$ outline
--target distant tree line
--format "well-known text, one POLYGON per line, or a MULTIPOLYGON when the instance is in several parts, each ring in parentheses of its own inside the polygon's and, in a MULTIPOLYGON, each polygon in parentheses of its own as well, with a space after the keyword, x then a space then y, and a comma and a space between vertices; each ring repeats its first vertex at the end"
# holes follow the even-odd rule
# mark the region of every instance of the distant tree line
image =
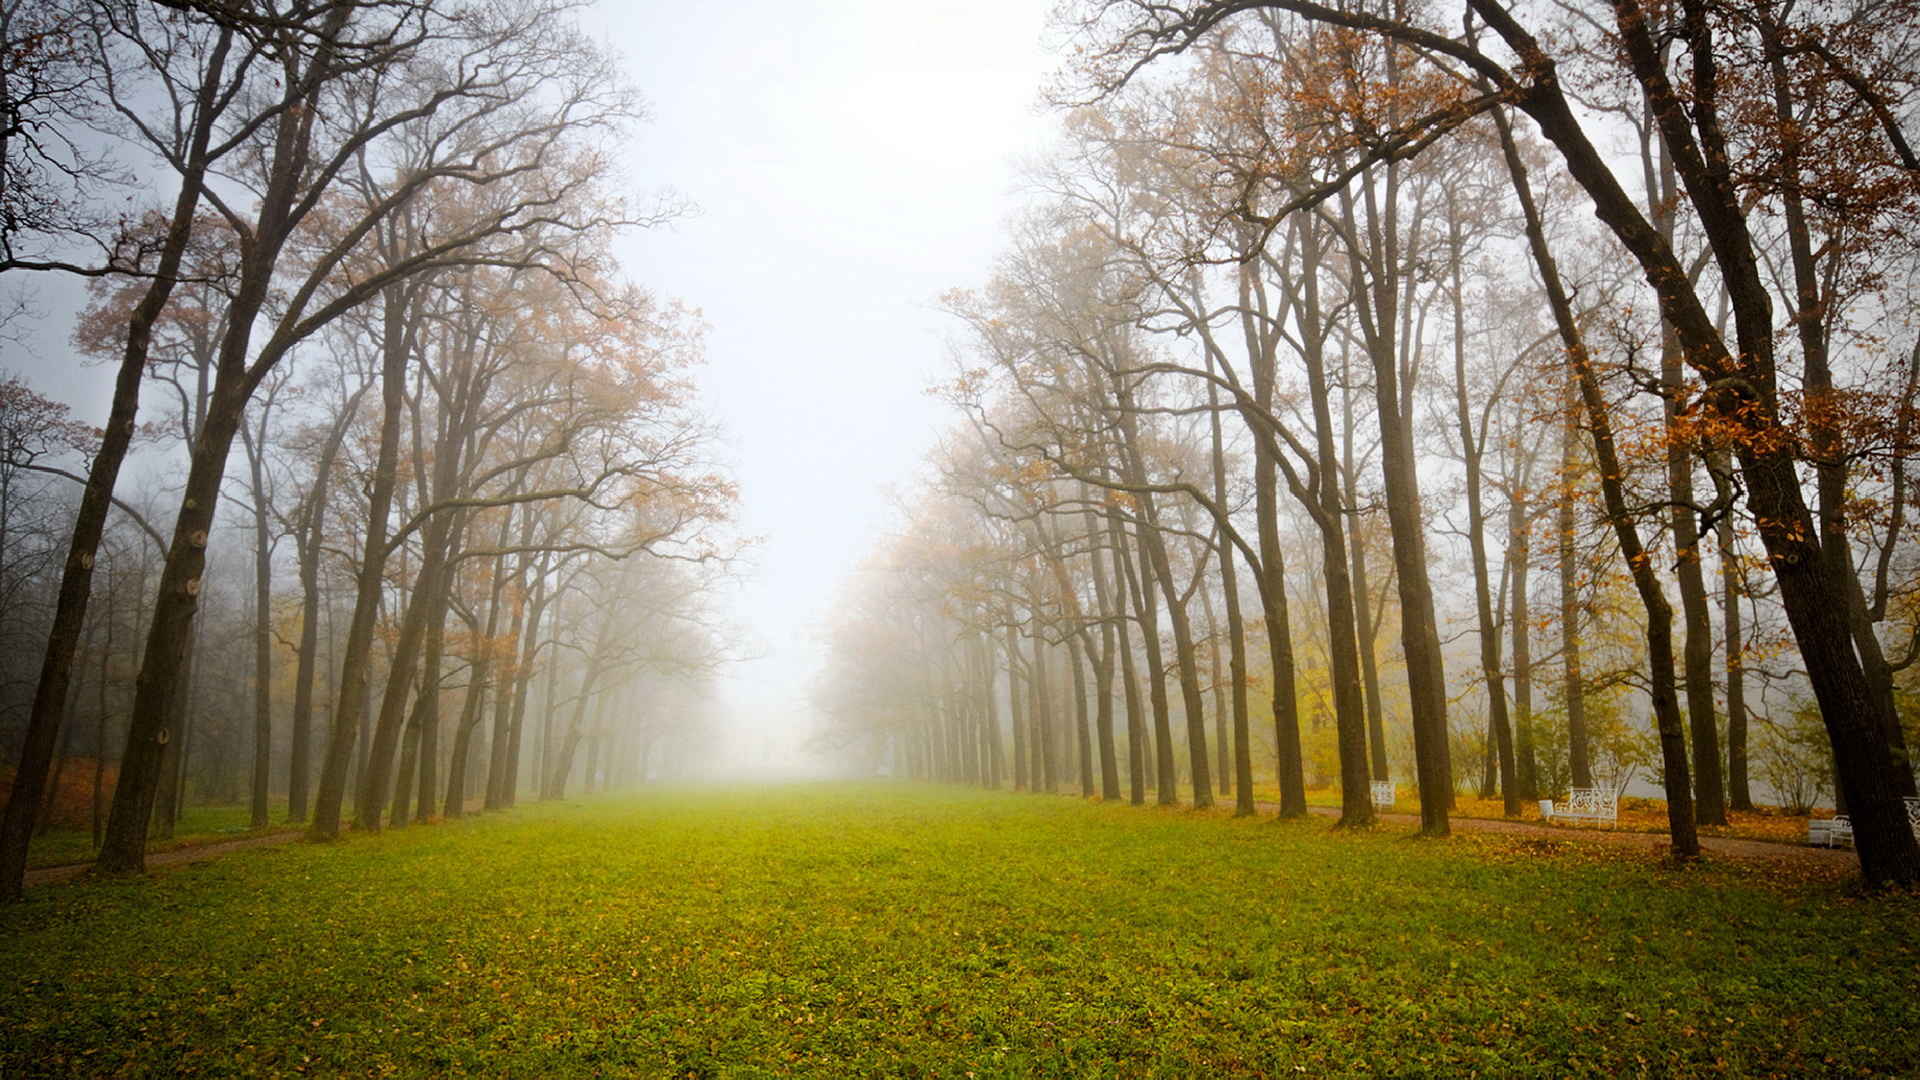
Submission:
POLYGON ((961 420, 934 455, 924 491, 845 597, 817 698, 833 742, 875 767, 918 776, 1172 804, 1227 798, 1247 814, 1267 776, 1281 815, 1304 814, 1308 784, 1337 783, 1347 826, 1372 822, 1371 780, 1412 779, 1425 832, 1444 835, 1459 786, 1501 797, 1510 816, 1530 800, 1643 772, 1664 786, 1675 855, 1698 854, 1697 827, 1752 807, 1756 783, 1808 804, 1807 722, 1871 883, 1920 880, 1920 851, 1908 826, 1920 556, 1908 524, 1920 339, 1914 320, 1920 205, 1913 5, 1674 4, 1540 5, 1095 0, 1061 12, 1076 58, 1054 93, 1069 109, 1063 146, 1031 179, 1036 195, 991 280, 946 300, 958 328, 950 398, 961 420))
MULTIPOLYGON (((623 280, 611 241, 681 213, 676 200, 630 200, 616 152, 644 111, 615 58, 583 32, 563 0, 246 0, 238 3, 0 0, 0 272, 8 285, 54 273, 91 282, 73 353, 116 372, 111 412, 97 429, 15 376, 0 382, 0 748, 11 768, 0 847, 0 895, 18 896, 29 839, 76 770, 87 770, 100 869, 139 870, 150 836, 168 836, 188 796, 247 799, 254 828, 269 826, 277 799, 315 839, 506 805, 640 777, 700 715, 699 692, 722 651, 706 598, 731 549, 722 529, 734 499, 687 381, 702 352, 698 317, 623 280), (131 459, 149 463, 134 492, 124 480, 131 459)), ((15 307, 9 333, 26 334, 35 313, 15 307)))

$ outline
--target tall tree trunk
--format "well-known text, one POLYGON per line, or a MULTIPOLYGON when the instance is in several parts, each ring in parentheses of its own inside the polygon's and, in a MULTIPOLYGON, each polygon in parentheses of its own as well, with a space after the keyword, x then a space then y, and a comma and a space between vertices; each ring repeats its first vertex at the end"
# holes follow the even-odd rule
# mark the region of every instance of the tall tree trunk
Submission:
POLYGON ((338 838, 349 765, 355 766, 356 779, 365 779, 366 768, 355 761, 355 748, 369 741, 359 732, 370 708, 370 666, 374 626, 380 604, 387 557, 387 525, 397 481, 400 427, 406 369, 411 347, 412 302, 407 290, 394 285, 383 291, 382 414, 379 446, 372 480, 356 596, 341 667, 337 700, 308 835, 311 840, 329 840, 338 838))
MULTIPOLYGON (((1234 551, 1225 527, 1216 528, 1229 652, 1229 671, 1231 682, 1233 756, 1230 763, 1234 774, 1235 816, 1249 816, 1255 813, 1251 760, 1252 753, 1247 690, 1247 661, 1244 619, 1241 607, 1234 551)), ((1221 414, 1218 385, 1209 381, 1209 399, 1212 481, 1215 505, 1224 513, 1228 507, 1221 414)), ((1228 759, 1226 750, 1228 731, 1216 732, 1220 744, 1221 790, 1226 791, 1228 759)), ((1217 668, 1218 645, 1214 650, 1217 668)))
POLYGON ((1370 826, 1376 819, 1371 792, 1354 597, 1347 564, 1344 505, 1334 435, 1322 328, 1325 324, 1319 289, 1323 253, 1319 230, 1310 221, 1301 227, 1301 267, 1299 292, 1301 319, 1308 328, 1300 353, 1307 379, 1311 412, 1315 431, 1312 452, 1300 454, 1310 462, 1309 475, 1304 484, 1275 448, 1274 458, 1286 474, 1290 489, 1312 518, 1321 541, 1328 639, 1342 795, 1341 826, 1370 826))
MULTIPOLYGON (((1510 609, 1513 667, 1513 722, 1517 780, 1522 801, 1539 799, 1538 770, 1533 728, 1531 624, 1528 581, 1530 565, 1529 515, 1525 477, 1516 477, 1509 493, 1507 554, 1512 590, 1510 609)), ((1528 449, 1529 462, 1533 451, 1528 449)))
POLYGON ((418 698, 404 726, 399 747, 399 764, 395 777, 388 822, 391 827, 405 827, 411 822, 413 803, 413 784, 417 775, 421 724, 421 707, 418 698))
MULTIPOLYGON (((184 727, 177 715, 188 695, 188 654, 202 581, 208 532, 211 528, 228 450, 237 432, 246 400, 241 365, 245 356, 227 348, 208 418, 195 447, 189 475, 160 583, 131 711, 127 745, 97 865, 103 873, 144 872, 147 837, 162 779, 166 747, 182 735, 184 727)), ((247 320, 266 298, 264 276, 234 305, 247 320)), ((171 833, 170 809, 163 807, 162 826, 171 833)))
POLYGON ((1573 787, 1590 788, 1594 785, 1584 707, 1585 688, 1578 590, 1579 573, 1576 565, 1574 480, 1579 471, 1576 455, 1578 423, 1577 391, 1573 390, 1570 376, 1568 400, 1564 404, 1565 418, 1561 428, 1561 459, 1556 498, 1556 526, 1563 685, 1564 709, 1567 723, 1570 779, 1573 787))
POLYGON ((315 481, 301 505, 294 530, 299 564, 298 571, 302 597, 301 634, 297 652, 293 709, 290 724, 291 743, 288 785, 288 822, 304 823, 308 810, 312 741, 312 719, 315 684, 317 680, 319 615, 322 601, 318 583, 325 515, 332 468, 360 400, 370 383, 356 390, 349 398, 323 444, 315 466, 315 481))
POLYGON ((1503 798, 1503 814, 1517 818, 1521 808, 1519 787, 1515 774, 1515 758, 1503 679, 1500 635, 1493 608, 1486 544, 1486 514, 1482 504, 1483 485, 1482 468, 1484 430, 1476 433, 1467 384, 1466 357, 1465 298, 1462 277, 1462 250, 1465 242, 1457 209, 1448 215, 1449 294, 1453 309, 1453 345, 1456 419, 1464 462, 1469 544, 1482 675, 1487 697, 1489 731, 1498 766, 1499 789, 1503 798))
POLYGON ((1068 658, 1071 670, 1074 701, 1074 729, 1072 743, 1078 770, 1079 784, 1083 798, 1091 798, 1095 792, 1093 777, 1091 748, 1088 731, 1089 727, 1088 693, 1085 674, 1085 646, 1081 636, 1081 628, 1077 627, 1067 636, 1068 658))
POLYGON ((181 690, 171 706, 171 723, 176 735, 164 748, 160 758, 157 788, 154 798, 155 809, 149 825, 149 840, 171 840, 184 809, 189 746, 194 731, 195 667, 202 636, 200 626, 197 621, 186 641, 179 676, 181 690))
POLYGON ((1795 291, 1793 321, 1803 360, 1805 403, 1804 410, 1814 468, 1821 551, 1828 564, 1828 574, 1845 589, 1850 628, 1870 698, 1874 701, 1891 758, 1891 782, 1895 793, 1908 798, 1916 794, 1915 779, 1895 701, 1891 670, 1866 612, 1865 601, 1853 561, 1848 533, 1847 447, 1838 420, 1845 408, 1836 400, 1831 368, 1829 315, 1832 298, 1824 294, 1801 183, 1803 147, 1791 77, 1787 67, 1788 44, 1770 35, 1766 43, 1775 106, 1782 120, 1780 170, 1785 179, 1780 192, 1795 291))
MULTIPOLYGON (((1712 679, 1712 637, 1701 559, 1693 480, 1693 452, 1695 440, 1683 415, 1690 412, 1679 332, 1670 319, 1663 317, 1661 343, 1661 397, 1665 435, 1665 463, 1670 501, 1669 522, 1676 557, 1675 574, 1681 599, 1683 635, 1682 664, 1692 755, 1696 819, 1699 824, 1726 825, 1726 813, 1712 679)), ((1663 154, 1656 160, 1650 115, 1642 139, 1642 160, 1650 201, 1650 220, 1669 245, 1673 243, 1677 194, 1671 158, 1663 154)))
POLYGON ((1102 517, 1092 509, 1090 504, 1083 514, 1093 578, 1095 603, 1100 630, 1099 658, 1096 663, 1097 682, 1096 739, 1101 781, 1101 794, 1104 801, 1117 802, 1120 797, 1118 763, 1114 739, 1114 692, 1116 638, 1115 625, 1120 616, 1112 593, 1104 556, 1108 539, 1102 535, 1109 532, 1102 517))
POLYGON ((22 747, 4 817, 0 817, 0 902, 21 898, 28 850, 54 749, 60 712, 72 681, 76 653, 85 621, 93 570, 117 479, 135 433, 139 394, 151 346, 153 330, 175 286, 203 189, 211 132, 217 118, 232 30, 223 28, 216 37, 195 95, 179 189, 151 282, 129 321, 127 340, 116 375, 109 414, 78 505, 22 747))
MULTIPOLYGON (((1177 675, 1180 680, 1185 714, 1194 807, 1207 808, 1214 804, 1207 751, 1206 716, 1197 673, 1197 653, 1185 604, 1177 591, 1163 537, 1159 529, 1152 494, 1142 491, 1136 497, 1140 515, 1139 541, 1150 564, 1152 581, 1159 586, 1175 641, 1177 675)), ((1122 388, 1119 399, 1129 483, 1144 488, 1147 479, 1139 457, 1137 425, 1130 393, 1122 388)), ((1165 773, 1172 773, 1172 748, 1169 741, 1162 751, 1161 767, 1165 773)), ((1163 796, 1173 784, 1170 776, 1162 776, 1163 796)))
MULTIPOLYGON (((1284 569, 1284 557, 1279 540, 1277 487, 1280 450, 1273 436, 1262 429, 1272 423, 1276 375, 1276 350, 1281 338, 1277 319, 1255 317, 1269 310, 1265 283, 1254 261, 1248 260, 1236 275, 1243 342, 1249 357, 1253 386, 1253 409, 1246 408, 1244 395, 1236 394, 1242 418, 1253 433, 1255 508, 1258 558, 1248 563, 1254 574, 1267 633, 1273 683, 1271 703, 1275 734, 1277 784, 1280 794, 1280 817, 1305 815, 1304 762, 1300 744, 1295 676, 1284 569)), ((1223 473, 1216 449, 1214 497, 1216 506, 1225 512, 1223 473)), ((1242 637, 1239 673, 1243 696, 1246 675, 1244 641, 1242 637)), ((1202 331, 1209 345, 1210 372, 1216 351, 1201 319, 1202 331)), ((1217 410, 1217 385, 1210 382, 1210 404, 1217 410)), ((1241 245, 1251 251, 1256 240, 1249 234, 1241 245)), ((1231 562, 1225 547, 1220 554, 1224 565, 1231 562)), ((1249 791, 1251 787, 1251 760, 1246 763, 1249 791)), ((1226 368, 1223 352, 1218 358, 1223 372, 1226 368)), ((1237 585, 1228 587, 1237 600, 1237 585)))
POLYGON ((449 614, 452 590, 452 579, 462 545, 467 515, 463 512, 456 512, 448 541, 447 564, 435 588, 433 609, 428 613, 429 629, 420 690, 421 699, 417 706, 420 735, 416 818, 423 822, 431 819, 437 804, 438 782, 440 707, 439 703, 445 640, 445 624, 449 614))
MULTIPOLYGON (((272 629, 271 624, 271 540, 267 520, 264 462, 265 445, 257 445, 250 428, 242 422, 241 435, 249 466, 249 479, 254 501, 255 590, 254 663, 253 705, 254 709, 254 748, 250 784, 250 828, 261 831, 269 826, 272 737, 271 722, 272 629)), ((266 419, 263 411, 260 442, 264 443, 266 419)))
POLYGON ((1033 711, 1034 727, 1031 743, 1035 756, 1034 772, 1041 777, 1039 790, 1052 794, 1058 791, 1057 761, 1053 726, 1053 690, 1046 663, 1047 647, 1041 625, 1036 618, 1032 665, 1035 695, 1033 711))
POLYGON ((554 753, 554 760, 549 767, 546 783, 541 798, 549 800, 563 799, 573 769, 576 752, 586 732, 585 718, 601 669, 599 659, 601 652, 597 648, 594 655, 589 659, 575 703, 574 711, 560 745, 554 753))
MULTIPOLYGON (((476 668, 474 674, 475 681, 470 681, 460 717, 457 722, 449 766, 448 784, 442 813, 447 820, 463 817, 468 796, 470 759, 472 755, 472 739, 484 716, 484 708, 491 683, 484 681, 487 675, 476 668)), ((480 663, 486 665, 484 658, 480 663)))
POLYGON ((979 658, 984 711, 982 737, 985 742, 985 756, 987 771, 987 787, 996 790, 1000 788, 1007 773, 996 697, 996 676, 993 658, 994 644, 990 633, 983 629, 975 640, 979 658))
POLYGON ((1106 514, 1106 528, 1114 563, 1112 589, 1116 648, 1119 656, 1127 724, 1128 779, 1129 801, 1134 806, 1144 805, 1146 781, 1146 750, 1145 739, 1146 711, 1142 704, 1130 630, 1129 596, 1137 592, 1137 586, 1131 586, 1130 553, 1126 550, 1125 535, 1117 510, 1109 509, 1106 514))
POLYGON ((1563 288, 1532 197, 1528 177, 1504 114, 1494 112, 1508 169, 1525 218, 1529 248, 1544 285, 1557 328, 1564 344, 1584 408, 1605 506, 1647 617, 1646 637, 1650 691, 1662 753, 1672 850, 1677 858, 1698 857, 1700 850, 1695 827, 1685 742, 1675 688, 1671 636, 1671 609, 1654 573, 1650 555, 1644 550, 1626 504, 1623 469, 1616 454, 1606 402, 1593 369, 1568 296, 1563 288))
MULTIPOLYGON (((1260 589, 1269 647, 1278 786, 1280 794, 1279 818, 1303 817, 1307 814, 1303 753, 1299 729, 1297 688, 1292 646, 1289 603, 1286 592, 1285 565, 1278 524, 1277 469, 1272 452, 1258 439, 1254 474, 1256 524, 1264 589, 1260 589)), ((1260 407, 1271 408, 1271 389, 1268 383, 1267 399, 1260 407)))
MULTIPOLYGON (((1231 794, 1230 718, 1227 697, 1227 680, 1220 646, 1225 634, 1203 572, 1196 584, 1205 626, 1210 711, 1213 718, 1214 761, 1213 770, 1218 783, 1218 795, 1231 794)), ((1214 540, 1218 544, 1226 544, 1225 535, 1216 531, 1214 540)))
MULTIPOLYGON (((303 542, 299 546, 299 577, 302 593, 301 634, 297 652, 293 709, 290 721, 290 747, 288 789, 288 822, 304 823, 308 813, 312 744, 312 719, 315 683, 317 678, 319 606, 321 602, 318 588, 319 544, 303 542)), ((318 529, 317 521, 308 527, 318 529)))
POLYGON ((1019 671, 1021 662, 1017 629, 1010 617, 1004 632, 1007 660, 1007 676, 1009 707, 1013 739, 1014 787, 1015 792, 1031 790, 1034 786, 1030 777, 1029 760, 1027 750, 1027 710, 1023 695, 1030 695, 1030 687, 1023 687, 1019 671))
MULTIPOLYGON (((408 598, 393 649, 377 721, 374 726, 366 767, 356 795, 355 828, 370 832, 380 832, 382 809, 386 806, 395 766, 395 757, 409 715, 408 704, 412 685, 434 621, 446 560, 447 526, 443 519, 428 523, 416 587, 408 598)), ((429 673, 423 677, 423 684, 437 673, 429 673)))
MULTIPOLYGON (((1448 744, 1444 669, 1429 578, 1411 413, 1403 408, 1399 360, 1393 337, 1398 319, 1396 286, 1400 276, 1397 209, 1397 178, 1389 166, 1384 212, 1370 215, 1378 223, 1377 251, 1353 253, 1354 295, 1362 301, 1356 307, 1373 373, 1382 473, 1401 611, 1401 641, 1407 669, 1421 813, 1421 831, 1428 835, 1447 835, 1452 797, 1452 778, 1448 744), (1362 268, 1366 262, 1373 264, 1369 275, 1362 268)), ((1377 196, 1370 184, 1363 191, 1370 203, 1377 196)), ((1349 203, 1348 232, 1356 232, 1349 203)))
MULTIPOLYGON (((505 804, 505 782, 511 751, 512 694, 504 687, 494 691, 493 721, 485 783, 484 808, 490 810, 503 808, 505 804)), ((523 560, 516 558, 514 595, 507 639, 512 658, 517 658, 523 645, 526 603, 523 560)), ((490 626, 497 615, 500 592, 506 576, 497 572, 494 596, 490 609, 489 620, 490 626)), ((507 668, 506 676, 509 686, 517 681, 517 666, 507 668)))
MULTIPOLYGON (((1730 516, 1722 515, 1716 523, 1716 538, 1719 545, 1723 616, 1727 723, 1728 792, 1730 809, 1742 811, 1753 811, 1748 771, 1748 720, 1745 699, 1743 618, 1740 606, 1744 590, 1734 529, 1730 516)), ((1724 472, 1731 467, 1724 451, 1715 451, 1713 468, 1724 472)))
POLYGON ((91 847, 97 849, 101 842, 106 810, 105 801, 104 776, 107 758, 110 676, 110 661, 112 657, 116 602, 110 578, 107 596, 107 605, 103 620, 104 641, 99 652, 97 711, 94 745, 94 770, 92 780, 91 819, 91 847))
MULTIPOLYGON (((501 809, 513 806, 517 799, 526 711, 540 640, 539 627, 542 614, 549 603, 558 604, 558 596, 549 592, 544 558, 536 562, 534 594, 528 619, 528 630, 522 642, 520 660, 515 669, 514 694, 509 731, 509 749, 502 777, 501 809)), ((556 605, 549 623, 557 625, 560 613, 556 605)), ((550 661, 549 672, 555 666, 550 661)))
MULTIPOLYGON (((1374 620, 1373 593, 1369 584, 1367 550, 1362 519, 1357 512, 1348 530, 1357 640, 1367 712, 1367 725, 1372 775, 1382 779, 1390 778, 1384 731, 1384 708, 1377 659, 1378 629, 1374 620)), ((1356 424, 1352 375, 1350 367, 1350 349, 1343 345, 1341 352, 1341 389, 1343 416, 1340 471, 1346 506, 1357 508, 1362 505, 1359 489, 1359 470, 1354 443, 1356 424)))
POLYGON ((1176 777, 1171 740, 1170 710, 1167 698, 1153 566, 1141 538, 1149 527, 1144 522, 1136 520, 1133 534, 1138 552, 1137 574, 1134 560, 1122 560, 1127 574, 1129 592, 1138 616, 1146 658, 1149 699, 1153 716, 1153 740, 1147 773, 1156 788, 1158 806, 1177 805, 1176 777))

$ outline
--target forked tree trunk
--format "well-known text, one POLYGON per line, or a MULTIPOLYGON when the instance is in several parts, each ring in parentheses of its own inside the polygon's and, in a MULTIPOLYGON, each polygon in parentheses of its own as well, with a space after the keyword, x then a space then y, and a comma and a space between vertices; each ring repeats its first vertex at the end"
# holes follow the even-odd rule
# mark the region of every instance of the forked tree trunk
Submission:
POLYGON ((1116 659, 1115 611, 1109 586, 1110 582, 1103 555, 1105 524, 1101 516, 1089 506, 1083 514, 1091 565, 1096 611, 1100 629, 1099 658, 1096 663, 1097 684, 1096 737, 1100 774, 1101 796, 1104 801, 1118 801, 1120 797, 1118 762, 1114 740, 1113 689, 1116 659))
POLYGON ((1462 249, 1465 243, 1456 207, 1448 216, 1449 294, 1453 309, 1453 348, 1457 431, 1464 460, 1469 543, 1482 678, 1487 698, 1490 754, 1497 762, 1499 787, 1506 817, 1518 817, 1521 805, 1501 659, 1501 637, 1494 613, 1486 544, 1486 514, 1482 504, 1484 430, 1476 431, 1467 387, 1465 301, 1462 277, 1462 249))
POLYGON ((301 631, 297 654, 293 708, 290 724, 291 745, 288 784, 288 822, 299 823, 307 820, 311 766, 313 704, 318 665, 319 618, 321 607, 319 572, 326 506, 332 467, 362 396, 370 384, 366 384, 352 394, 334 423, 316 461, 314 485, 302 503, 294 532, 297 547, 302 601, 301 631))
MULTIPOLYGON (((371 687, 369 673, 374 625, 380 604, 387 557, 387 524, 397 481, 399 432, 410 338, 411 298, 408 290, 394 285, 383 291, 382 413, 380 439, 372 482, 354 608, 349 625, 332 724, 308 836, 312 840, 337 839, 350 766, 355 766, 356 743, 363 748, 367 740, 359 732, 369 711, 371 687)), ((359 778, 365 775, 364 765, 354 767, 359 778)))

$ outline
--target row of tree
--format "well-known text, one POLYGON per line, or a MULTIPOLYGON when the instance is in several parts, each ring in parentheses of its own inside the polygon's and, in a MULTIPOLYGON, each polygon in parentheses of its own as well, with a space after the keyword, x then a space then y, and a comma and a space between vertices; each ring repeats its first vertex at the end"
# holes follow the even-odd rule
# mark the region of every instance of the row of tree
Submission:
POLYGON ((275 792, 315 839, 362 828, 513 804, 524 775, 544 798, 636 773, 655 744, 692 714, 685 699, 720 655, 705 598, 724 549, 732 487, 709 461, 710 430, 693 409, 686 374, 701 354, 698 319, 624 282, 609 247, 617 234, 673 217, 677 203, 625 200, 615 151, 642 111, 615 60, 583 34, 559 0, 250 0, 244 3, 5 2, 7 125, 1 273, 69 272, 95 283, 74 344, 118 372, 105 428, 85 429, 18 380, 7 381, 0 488, 0 583, 9 591, 4 627, 38 671, 8 671, 8 751, 18 750, 0 842, 0 893, 18 896, 28 840, 77 741, 93 749, 96 809, 105 801, 108 746, 121 745, 98 845, 102 870, 140 869, 151 829, 168 829, 184 800, 190 747, 215 772, 244 753, 253 825, 266 826, 275 792), (175 487, 116 499, 124 464, 146 442, 184 468, 175 487), (107 214, 129 175, 170 176, 172 205, 133 216, 107 214), (161 422, 136 422, 155 392, 166 400, 161 422), (215 542, 215 522, 232 521, 234 542, 215 542))
POLYGON ((1916 41, 1887 29, 1885 5, 1616 4, 1516 10, 1485 0, 1450 9, 1391 0, 1331 8, 1309 1, 1168 4, 1107 0, 1062 13, 1080 58, 1058 93, 1076 101, 1063 151, 1034 178, 1040 194, 991 283, 947 302, 963 328, 951 397, 965 422, 936 454, 930 489, 847 601, 819 699, 838 739, 915 774, 1048 789, 1076 764, 1084 793, 1175 801, 1181 771, 1198 806, 1230 790, 1239 813, 1254 811, 1254 688, 1270 711, 1280 813, 1303 814, 1309 779, 1338 780, 1344 824, 1372 821, 1369 784, 1410 758, 1425 832, 1445 833, 1457 778, 1476 772, 1515 815, 1527 799, 1621 775, 1635 755, 1619 741, 1619 706, 1652 717, 1646 765, 1664 786, 1675 853, 1697 854, 1696 827, 1752 805, 1751 722, 1783 724, 1799 703, 1824 723, 1838 802, 1852 815, 1867 880, 1914 882, 1920 863, 1903 800, 1916 794, 1901 717, 1916 648, 1918 553, 1905 527, 1920 335, 1912 320, 1920 172, 1913 158, 1916 41), (1398 630, 1391 679, 1378 642, 1398 630))

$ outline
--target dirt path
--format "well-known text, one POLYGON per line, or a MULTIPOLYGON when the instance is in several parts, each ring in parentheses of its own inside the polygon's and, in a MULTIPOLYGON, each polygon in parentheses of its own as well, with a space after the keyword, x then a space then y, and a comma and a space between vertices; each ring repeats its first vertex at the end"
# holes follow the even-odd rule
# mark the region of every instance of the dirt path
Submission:
MULTIPOLYGON (((1540 837, 1576 843, 1595 843, 1655 852, 1670 846, 1668 834, 1611 829, 1545 825, 1531 822, 1452 816, 1451 825, 1456 832, 1479 832, 1540 837)), ((1852 851, 1755 840, 1702 836, 1699 843, 1707 854, 1743 859, 1770 859, 1841 868, 1854 864, 1857 859, 1852 851)), ((1377 815, 1383 823, 1417 829, 1418 814, 1384 811, 1377 815)), ((1314 806, 1308 809, 1318 816, 1337 817, 1340 811, 1333 807, 1314 806)), ((1261 812, 1278 813, 1278 804, 1259 803, 1261 812)))
MULTIPOLYGON (((234 851, 283 845, 298 840, 303 834, 295 829, 263 835, 180 847, 146 855, 148 871, 209 860, 234 851)), ((92 869, 92 863, 88 862, 28 869, 24 878, 25 884, 30 887, 74 880, 92 869)))

